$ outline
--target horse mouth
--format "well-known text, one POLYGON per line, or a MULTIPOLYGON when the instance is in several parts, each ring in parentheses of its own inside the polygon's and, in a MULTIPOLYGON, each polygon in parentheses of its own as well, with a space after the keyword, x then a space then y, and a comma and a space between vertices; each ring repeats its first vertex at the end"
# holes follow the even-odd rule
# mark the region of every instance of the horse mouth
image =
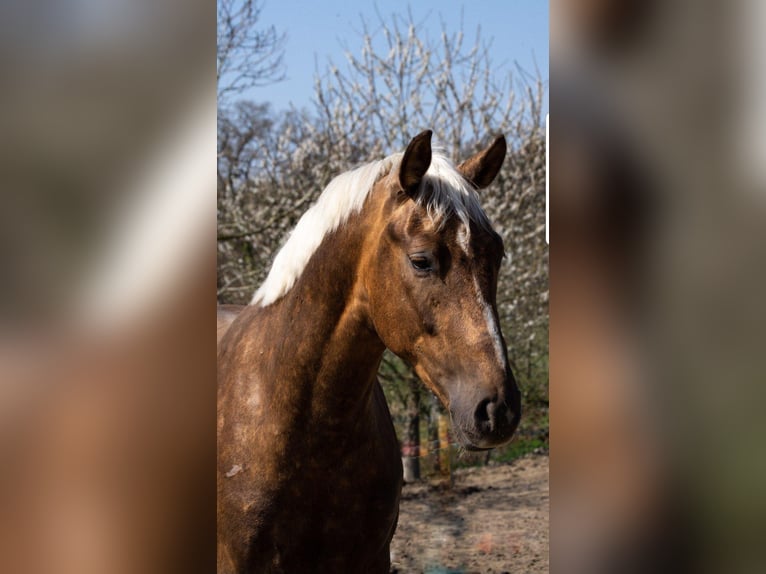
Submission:
POLYGON ((495 448, 501 447, 507 444, 511 440, 512 436, 509 436, 508 438, 492 444, 489 446, 482 446, 480 441, 473 441, 464 437, 459 441, 460 445, 467 451, 474 452, 482 452, 491 450, 495 448))
POLYGON ((512 434, 503 440, 490 442, 493 443, 488 446, 486 444, 488 437, 476 436, 472 429, 463 429, 459 424, 454 424, 454 419, 452 427, 454 429, 455 437, 459 445, 467 451, 474 452, 481 452, 488 451, 503 445, 510 441, 512 434))
POLYGON ((496 447, 482 447, 478 446, 468 443, 462 445, 465 450, 467 451, 476 452, 480 452, 492 450, 496 447))
POLYGON ((454 416, 451 416, 452 426, 455 436, 461 447, 470 452, 481 452, 491 450, 508 444, 514 436, 519 420, 519 416, 502 434, 482 434, 472 427, 466 428, 456 423, 454 416))

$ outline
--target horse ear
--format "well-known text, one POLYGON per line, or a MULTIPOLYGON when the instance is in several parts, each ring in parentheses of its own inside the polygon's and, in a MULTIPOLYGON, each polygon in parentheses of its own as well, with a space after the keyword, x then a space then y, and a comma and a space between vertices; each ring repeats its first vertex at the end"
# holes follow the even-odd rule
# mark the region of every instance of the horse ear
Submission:
POLYGON ((432 157, 431 144, 432 130, 426 130, 414 137, 409 144, 402 158, 399 171, 399 182, 403 191, 410 195, 416 191, 430 165, 432 157))
POLYGON ((490 146, 463 162, 457 167, 458 171, 472 184, 478 189, 486 188, 494 180, 501 168, 506 155, 507 147, 506 141, 504 135, 499 135, 490 146))

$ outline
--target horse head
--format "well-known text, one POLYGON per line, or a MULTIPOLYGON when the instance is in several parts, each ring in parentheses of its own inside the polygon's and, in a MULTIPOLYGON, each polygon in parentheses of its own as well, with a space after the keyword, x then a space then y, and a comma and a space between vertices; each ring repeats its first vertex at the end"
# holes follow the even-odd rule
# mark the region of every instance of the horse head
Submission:
POLYGON ((449 410, 457 437, 466 448, 473 450, 491 448, 509 441, 517 426, 521 415, 520 394, 508 361, 506 345, 499 326, 496 297, 499 270, 504 256, 504 246, 478 202, 477 191, 489 185, 498 173, 506 154, 506 141, 501 135, 487 148, 456 167, 441 155, 432 155, 430 130, 414 137, 389 176, 378 181, 383 197, 378 216, 379 233, 372 234, 362 272, 373 327, 387 347, 412 365, 418 375, 449 410))

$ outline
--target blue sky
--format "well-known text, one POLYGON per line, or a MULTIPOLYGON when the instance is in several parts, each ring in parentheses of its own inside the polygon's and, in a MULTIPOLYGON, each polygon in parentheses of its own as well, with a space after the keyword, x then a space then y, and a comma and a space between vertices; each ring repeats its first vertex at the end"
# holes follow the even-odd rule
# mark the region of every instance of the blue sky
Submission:
POLYGON ((394 13, 406 15, 409 5, 414 19, 433 38, 439 38, 442 20, 450 31, 459 29, 462 11, 463 27, 467 40, 473 40, 477 26, 481 26, 481 36, 485 41, 492 40, 493 64, 500 68, 515 69, 516 63, 528 71, 534 71, 536 65, 547 85, 548 75, 548 0, 382 0, 264 0, 262 19, 263 24, 272 24, 287 34, 285 57, 287 80, 273 85, 255 89, 244 96, 253 100, 270 102, 275 109, 282 110, 292 104, 299 108, 310 106, 317 65, 322 71, 330 60, 341 66, 345 63, 344 46, 356 53, 360 45, 361 16, 365 18, 373 30, 377 26, 376 6, 381 15, 387 18, 394 13))

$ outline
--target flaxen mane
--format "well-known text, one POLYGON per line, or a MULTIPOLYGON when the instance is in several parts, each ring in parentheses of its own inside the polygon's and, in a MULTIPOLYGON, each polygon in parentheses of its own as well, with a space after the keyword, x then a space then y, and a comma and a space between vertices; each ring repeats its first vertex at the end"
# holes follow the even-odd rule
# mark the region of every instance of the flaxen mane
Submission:
MULTIPOLYGON (((275 259, 267 278, 254 295, 251 304, 265 307, 282 297, 290 290, 300 276, 311 257, 327 234, 335 230, 353 214, 361 210, 366 198, 374 186, 380 179, 397 173, 403 153, 396 153, 384 159, 371 162, 335 177, 324 190, 317 201, 301 218, 275 259)), ((431 164, 414 199, 426 208, 433 221, 440 223, 453 216, 458 217, 468 230, 471 221, 485 229, 491 229, 490 223, 478 200, 476 192, 455 167, 442 153, 435 152, 432 157, 431 164)))

